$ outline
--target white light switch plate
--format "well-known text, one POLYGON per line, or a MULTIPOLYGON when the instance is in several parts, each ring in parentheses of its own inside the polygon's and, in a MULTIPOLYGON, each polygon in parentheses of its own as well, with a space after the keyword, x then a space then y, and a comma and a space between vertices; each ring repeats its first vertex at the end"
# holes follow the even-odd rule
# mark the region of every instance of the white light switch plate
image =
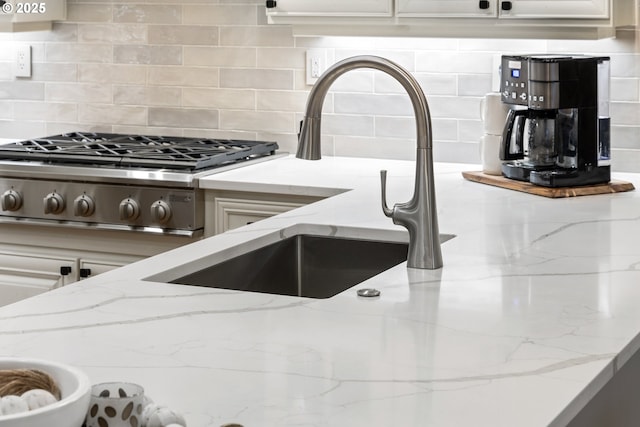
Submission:
POLYGON ((31 77, 31 45, 20 45, 16 47, 15 66, 15 77, 31 77))

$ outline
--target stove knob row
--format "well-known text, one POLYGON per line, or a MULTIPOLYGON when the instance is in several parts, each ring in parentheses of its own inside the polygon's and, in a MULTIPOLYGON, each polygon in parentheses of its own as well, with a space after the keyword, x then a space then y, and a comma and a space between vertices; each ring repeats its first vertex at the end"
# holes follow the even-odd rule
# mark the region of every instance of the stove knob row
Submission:
MULTIPOLYGON (((95 202, 93 198, 85 193, 75 198, 73 203, 75 216, 84 217, 88 217, 94 214, 95 210, 95 202)), ((130 221, 136 220, 140 215, 140 205, 135 199, 129 198, 122 200, 119 206, 119 216, 121 220, 130 221)), ((172 211, 170 205, 162 200, 157 200, 151 205, 150 212, 151 216, 155 222, 162 224, 168 223, 172 216, 172 211)), ((59 193, 53 192, 47 195, 43 200, 45 214, 59 214, 63 212, 65 208, 65 200, 59 193)), ((2 206, 2 210, 18 210, 22 204, 22 198, 20 194, 13 190, 8 190, 1 196, 2 206)))
POLYGON ((1 197, 0 202, 1 200, 1 207, 3 211, 16 211, 20 209, 22 205, 22 197, 20 193, 12 189, 4 192, 1 197))
MULTIPOLYGON (((154 222, 162 224, 168 223, 172 216, 172 211, 169 204, 162 200, 157 200, 150 205, 150 214, 154 222)), ((141 212, 139 203, 135 199, 127 198, 122 200, 119 206, 119 216, 121 220, 127 221, 131 221, 135 220, 139 217, 141 212)))
POLYGON ((55 192, 52 192, 45 196, 43 200, 44 206, 44 214, 59 214, 63 212, 65 208, 65 201, 63 197, 59 194, 55 192))
POLYGON ((95 211, 95 203, 92 197, 85 194, 78 196, 74 201, 74 216, 87 217, 92 216, 95 211))

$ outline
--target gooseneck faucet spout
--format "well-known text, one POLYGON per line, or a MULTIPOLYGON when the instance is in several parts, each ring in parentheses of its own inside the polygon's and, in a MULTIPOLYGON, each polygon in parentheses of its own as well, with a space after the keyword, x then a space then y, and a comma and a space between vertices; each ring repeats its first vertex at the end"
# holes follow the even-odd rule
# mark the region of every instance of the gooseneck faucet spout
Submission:
POLYGON ((415 186, 413 196, 408 202, 396 204, 390 209, 386 202, 386 171, 381 171, 382 207, 383 213, 392 219, 394 223, 406 227, 409 233, 408 268, 435 269, 442 267, 442 262, 436 206, 433 164, 431 122, 427 100, 419 84, 410 73, 398 65, 384 58, 364 55, 348 58, 333 65, 318 79, 310 93, 307 103, 306 111, 299 137, 299 142, 296 156, 303 159, 316 160, 321 158, 321 118, 323 102, 330 87, 337 78, 348 71, 361 68, 370 68, 387 73, 401 84, 408 94, 413 106, 417 130, 417 145, 415 186))

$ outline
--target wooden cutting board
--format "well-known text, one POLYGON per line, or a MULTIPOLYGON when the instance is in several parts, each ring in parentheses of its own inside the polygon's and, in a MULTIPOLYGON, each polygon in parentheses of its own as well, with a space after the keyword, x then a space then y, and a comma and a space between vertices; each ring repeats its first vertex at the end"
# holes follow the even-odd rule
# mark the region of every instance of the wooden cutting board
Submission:
POLYGON ((526 182, 518 181, 495 175, 489 175, 479 171, 461 172, 466 180, 536 195, 552 198, 574 197, 588 195, 606 194, 630 191, 635 189, 632 183, 618 180, 612 180, 606 184, 602 184, 586 186, 566 187, 550 188, 536 185, 526 182))

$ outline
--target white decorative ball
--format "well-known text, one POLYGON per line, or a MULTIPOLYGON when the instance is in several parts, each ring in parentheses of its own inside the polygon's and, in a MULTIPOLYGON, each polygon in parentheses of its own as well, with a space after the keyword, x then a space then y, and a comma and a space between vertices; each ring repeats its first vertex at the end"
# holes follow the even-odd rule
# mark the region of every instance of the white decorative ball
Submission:
POLYGON ((0 414, 5 415, 15 414, 28 411, 29 409, 27 402, 19 396, 13 395, 8 395, 0 398, 0 414))
POLYGON ((154 410, 150 414, 147 422, 145 427, 166 427, 173 424, 178 424, 179 426, 186 427, 186 422, 181 414, 178 413, 165 406, 156 406, 154 410))
POLYGON ((57 402, 56 397, 47 390, 39 389, 32 389, 22 394, 21 398, 27 403, 29 410, 34 410, 57 402))

